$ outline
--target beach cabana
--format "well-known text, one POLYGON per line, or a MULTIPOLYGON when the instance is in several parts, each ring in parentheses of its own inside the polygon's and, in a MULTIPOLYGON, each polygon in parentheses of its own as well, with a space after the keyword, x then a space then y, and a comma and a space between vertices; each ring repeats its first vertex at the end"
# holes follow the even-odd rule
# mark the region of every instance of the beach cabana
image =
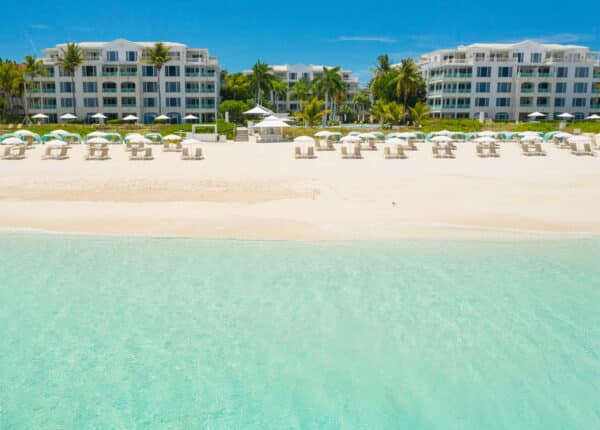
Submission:
POLYGON ((253 116, 265 117, 273 114, 274 113, 270 110, 258 104, 256 106, 249 110, 244 112, 243 111, 244 115, 253 116))
POLYGON ((182 137, 174 134, 170 134, 168 135, 163 137, 162 140, 164 142, 178 142, 182 140, 182 137))
POLYGON ((255 129, 259 130, 259 135, 257 138, 257 142, 275 142, 283 140, 283 129, 290 127, 286 122, 279 120, 264 120, 254 125, 255 129))
POLYGON ((149 133, 145 135, 145 137, 154 143, 158 143, 158 144, 162 143, 163 139, 162 135, 160 133, 152 132, 154 133, 149 133))
POLYGON ((339 142, 343 135, 341 132, 329 132, 329 133, 325 138, 325 140, 331 140, 335 142, 339 142))
POLYGON ((33 144, 34 142, 41 143, 41 138, 39 135, 28 130, 19 130, 15 132, 14 131, 13 135, 21 138, 21 139, 29 144, 33 144))
POLYGON ((9 137, 5 137, 0 143, 0 144, 5 145, 21 145, 25 143, 25 142, 18 137, 16 136, 7 136, 9 137))
POLYGON ((146 138, 144 136, 138 133, 129 133, 124 137, 124 141, 127 142, 133 140, 137 140, 146 138))
POLYGON ((67 143, 72 144, 78 144, 82 143, 82 139, 80 135, 76 133, 69 133, 62 136, 61 140, 67 143))
POLYGON ((108 143, 117 144, 122 144, 123 140, 122 136, 118 133, 107 133, 102 136, 103 137, 110 142, 108 143))

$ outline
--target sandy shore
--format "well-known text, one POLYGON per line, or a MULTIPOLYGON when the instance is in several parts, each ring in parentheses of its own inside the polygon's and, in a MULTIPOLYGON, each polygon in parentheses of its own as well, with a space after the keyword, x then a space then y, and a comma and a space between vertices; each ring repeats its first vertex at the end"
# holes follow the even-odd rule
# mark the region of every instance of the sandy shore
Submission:
POLYGON ((203 144, 206 159, 202 161, 181 161, 178 153, 163 153, 160 147, 154 147, 155 160, 131 162, 122 146, 112 146, 109 161, 84 161, 84 147, 74 147, 66 161, 41 161, 42 146, 28 151, 26 161, 0 161, 0 229, 36 229, 59 232, 118 235, 181 236, 214 238, 263 239, 371 239, 413 237, 447 237, 468 238, 527 237, 549 234, 600 234, 600 157, 578 157, 545 143, 548 157, 524 157, 515 143, 503 143, 499 159, 479 159, 472 143, 459 144, 455 159, 433 159, 429 143, 419 144, 420 151, 408 152, 407 160, 384 160, 383 151, 365 152, 363 160, 342 160, 338 152, 318 152, 316 160, 294 160, 292 143, 262 144, 203 144))

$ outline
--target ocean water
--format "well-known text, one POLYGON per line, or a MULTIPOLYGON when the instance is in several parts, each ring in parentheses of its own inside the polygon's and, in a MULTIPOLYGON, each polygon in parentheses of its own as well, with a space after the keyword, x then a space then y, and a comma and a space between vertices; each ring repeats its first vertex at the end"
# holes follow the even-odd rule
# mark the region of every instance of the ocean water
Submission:
POLYGON ((341 243, 252 242, 78 237, 3 233, 0 237, 0 429, 545 429, 600 429, 600 241, 591 239, 511 243, 420 241, 341 243))

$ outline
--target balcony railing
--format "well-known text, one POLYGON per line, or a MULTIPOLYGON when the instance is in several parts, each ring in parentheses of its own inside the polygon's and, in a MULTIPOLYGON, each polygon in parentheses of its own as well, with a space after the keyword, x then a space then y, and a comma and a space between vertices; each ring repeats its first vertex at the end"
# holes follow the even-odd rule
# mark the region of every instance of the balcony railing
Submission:
POLYGON ((531 103, 527 103, 521 102, 520 105, 522 107, 531 107, 534 105, 531 103))
POLYGON ((55 104, 43 104, 42 107, 44 109, 56 109, 57 107, 57 105, 55 104))
POLYGON ((539 102, 535 105, 538 107, 549 107, 549 103, 539 103, 539 102))
POLYGON ((532 88, 522 88, 521 91, 523 93, 533 93, 534 91, 534 89, 532 88))
POLYGON ((120 74, 120 76, 137 76, 137 72, 138 71, 134 72, 121 71, 120 74))
POLYGON ((471 89, 458 88, 458 93, 471 93, 471 89))
POLYGON ((521 77, 534 77, 535 75, 535 73, 533 72, 520 72, 519 75, 521 77))
POLYGON ((116 107, 118 106, 117 103, 103 103, 103 106, 106 107, 116 107))
POLYGON ((198 72, 185 72, 185 76, 188 77, 196 77, 200 76, 200 73, 198 72))
POLYGON ((200 91, 200 89, 198 88, 186 88, 185 91, 187 93, 199 93, 200 91))
POLYGON ((215 107, 215 105, 213 104, 202 104, 199 106, 203 109, 214 109, 215 107))
POLYGON ((550 93, 550 89, 546 88, 539 88, 538 91, 540 93, 550 93))
POLYGON ((202 75, 200 76, 205 77, 215 77, 215 73, 210 73, 204 72, 200 74, 202 75))
POLYGON ((136 103, 122 103, 121 106, 124 107, 136 107, 136 103))
POLYGON ((115 88, 103 88, 102 91, 104 93, 116 93, 117 91, 117 89, 115 88))
POLYGON ((135 88, 121 88, 121 92, 126 93, 131 93, 135 92, 135 88))
POLYGON ((462 109, 468 109, 470 108, 470 104, 457 104, 457 108, 462 109))
POLYGON ((593 109, 600 109, 600 103, 596 104, 592 104, 589 106, 593 109))
POLYGON ((443 107, 441 108, 447 109, 451 109, 456 108, 456 104, 445 104, 441 106, 443 107))
POLYGON ((102 74, 103 77, 116 76, 117 76, 118 73, 116 72, 107 72, 103 71, 102 74))
POLYGON ((203 88, 199 91, 202 93, 214 93, 215 91, 214 87, 213 89, 207 88, 203 88))
POLYGON ((196 109, 200 108, 200 106, 199 104, 187 103, 185 104, 187 105, 185 105, 187 109, 196 109))

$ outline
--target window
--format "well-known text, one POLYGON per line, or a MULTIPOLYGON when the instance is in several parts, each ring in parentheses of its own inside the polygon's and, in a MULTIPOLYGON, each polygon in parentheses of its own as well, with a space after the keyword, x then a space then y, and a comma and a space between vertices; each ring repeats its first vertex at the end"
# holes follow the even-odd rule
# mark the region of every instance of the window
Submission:
POLYGON ((574 93, 587 93, 587 87, 588 89, 587 83, 575 83, 574 86, 574 93))
POLYGON ((496 101, 496 106, 499 107, 506 107, 510 106, 510 98, 497 98, 496 101))
POLYGON ((498 72, 498 77, 512 77, 512 67, 499 67, 498 72))
POLYGON ((70 77, 72 76, 71 72, 69 72, 65 71, 62 67, 59 66, 59 76, 62 77, 70 77))
POLYGON ((156 69, 154 66, 148 65, 143 65, 142 68, 142 76, 148 77, 152 77, 157 76, 156 69))
POLYGON ((510 93, 512 89, 512 84, 509 82, 502 82, 497 84, 497 92, 500 93, 510 93))
POLYGON ((71 93, 72 91, 72 83, 70 82, 61 82, 60 85, 60 92, 63 93, 71 93))
POLYGON ((165 85, 165 92, 169 93, 173 93, 180 92, 180 82, 166 82, 165 85))
POLYGON ((565 98, 555 98, 554 101, 554 106, 557 107, 564 107, 565 105, 565 98))
POLYGON ((310 77, 309 73, 305 72, 303 73, 302 74, 302 78, 305 79, 310 79, 310 77))
POLYGON ((200 90, 200 86, 198 82, 186 82, 185 87, 185 91, 191 93, 198 93, 200 90))
POLYGON ((180 67, 178 66, 166 66, 165 69, 165 76, 169 76, 174 77, 180 76, 180 67))
POLYGON ((96 75, 96 66, 82 66, 82 76, 87 77, 95 77, 96 75))
POLYGON ((106 54, 106 58, 108 62, 117 62, 118 60, 118 51, 107 51, 106 54))
POLYGON ((577 67, 575 70, 575 77, 578 78, 587 78, 589 75, 589 69, 586 67, 577 67))
POLYGON ((137 61, 137 52, 135 51, 127 51, 126 54, 126 61, 130 62, 134 62, 137 61))
POLYGON ((156 102, 156 98, 145 98, 144 97, 143 102, 144 107, 155 107, 157 106, 156 102))
POLYGON ((477 67, 477 77, 491 77, 491 67, 487 66, 489 67, 477 67))
POLYGON ((136 98, 134 97, 122 97, 121 102, 122 106, 131 107, 132 107, 136 106, 136 98))
POLYGON ((103 103, 104 107, 116 107, 117 105, 117 98, 115 97, 107 97, 103 98, 103 103))
POLYGON ((509 117, 508 113, 501 112, 503 113, 496 113, 495 116, 495 120, 503 121, 503 120, 505 121, 509 119, 509 117))
POLYGON ((142 86, 143 88, 143 92, 147 92, 151 93, 158 92, 158 83, 153 81, 149 82, 143 82, 142 86))
POLYGON ((73 107, 73 99, 71 98, 61 98, 61 107, 65 108, 69 108, 73 107))
POLYGON ((479 52, 475 53, 475 61, 484 61, 485 59, 485 53, 484 53, 479 52))
POLYGON ((489 105, 489 98, 476 98, 475 101, 475 106, 480 107, 488 107, 489 105))
POLYGON ((83 82, 83 92, 86 93, 97 93, 97 83, 95 82, 83 82))
POLYGON ((573 98, 572 101, 572 106, 575 107, 585 107, 586 105, 586 99, 584 98, 573 98))
POLYGON ((530 60, 533 63, 537 63, 541 62, 541 53, 531 53, 530 60))
POLYGON ((513 53, 513 58, 515 58, 516 59, 518 63, 522 63, 524 60, 524 53, 520 52, 516 52, 518 53, 513 53))
POLYGON ((297 73, 289 73, 289 80, 294 81, 297 79, 297 73))
POLYGON ((566 93, 567 85, 567 84, 563 82, 558 82, 560 83, 556 83, 556 93, 566 93))
POLYGON ((166 98, 166 106, 171 107, 180 107, 181 105, 181 99, 179 98, 166 98))
POLYGON ((476 92, 479 93, 489 93, 490 91, 490 83, 486 82, 480 82, 476 83, 476 92))
POLYGON ((200 102, 199 98, 186 98, 186 107, 189 108, 197 108, 200 106, 200 102))
POLYGON ((200 68, 196 66, 186 66, 185 71, 185 75, 189 77, 193 77, 201 75, 200 74, 200 68))
POLYGON ((94 108, 98 107, 98 99, 96 98, 84 98, 84 107, 90 108, 94 108))
POLYGON ((568 77, 568 67, 558 67, 557 70, 557 77, 561 78, 565 78, 568 77))

